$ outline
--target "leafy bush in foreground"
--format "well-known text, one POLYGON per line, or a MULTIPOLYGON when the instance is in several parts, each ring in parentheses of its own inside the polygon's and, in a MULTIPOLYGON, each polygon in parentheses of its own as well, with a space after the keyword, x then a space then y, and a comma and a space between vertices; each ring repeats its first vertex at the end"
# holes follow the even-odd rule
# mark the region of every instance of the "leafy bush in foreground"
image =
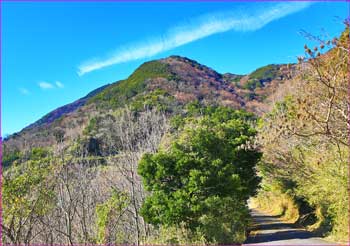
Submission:
POLYGON ((145 189, 152 192, 146 199, 141 209, 141 213, 146 221, 154 225, 175 226, 184 223, 186 228, 193 232, 204 236, 208 242, 227 243, 242 242, 245 238, 245 231, 249 217, 246 205, 246 200, 255 193, 259 180, 256 176, 254 168, 260 158, 261 154, 255 150, 242 147, 255 135, 255 130, 246 122, 247 118, 253 118, 250 114, 225 108, 215 108, 211 107, 200 110, 205 114, 199 117, 191 116, 184 119, 184 124, 179 124, 180 131, 168 148, 164 148, 155 154, 145 154, 139 164, 138 170, 144 181, 145 189))

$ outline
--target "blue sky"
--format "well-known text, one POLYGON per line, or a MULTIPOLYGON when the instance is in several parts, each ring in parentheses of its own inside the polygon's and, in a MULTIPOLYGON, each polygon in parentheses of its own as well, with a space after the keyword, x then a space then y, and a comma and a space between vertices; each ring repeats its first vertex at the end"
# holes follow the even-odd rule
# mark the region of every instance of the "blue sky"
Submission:
POLYGON ((212 3, 208 2, 123 2, 1 2, 2 12, 1 26, 2 36, 1 64, 2 68, 2 136, 19 131, 55 108, 71 102, 85 95, 92 90, 105 84, 126 78, 141 64, 146 61, 174 55, 186 56, 210 67, 222 73, 226 72, 246 74, 261 66, 274 63, 283 63, 296 62, 296 57, 303 54, 303 44, 314 44, 298 33, 303 29, 315 35, 328 34, 332 36, 338 36, 344 28, 340 20, 347 18, 348 2, 318 2, 310 4, 302 2, 279 3, 275 2, 255 3, 223 2, 212 3))

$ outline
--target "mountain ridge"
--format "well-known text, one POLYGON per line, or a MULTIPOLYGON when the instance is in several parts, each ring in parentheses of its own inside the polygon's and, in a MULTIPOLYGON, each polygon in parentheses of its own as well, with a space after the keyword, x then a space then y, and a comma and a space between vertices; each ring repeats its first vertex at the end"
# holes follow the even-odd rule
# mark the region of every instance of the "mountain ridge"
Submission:
POLYGON ((71 131, 81 132, 81 128, 85 127, 91 117, 104 111, 113 110, 127 105, 136 111, 141 111, 145 107, 158 107, 170 113, 178 112, 187 103, 197 100, 205 104, 218 104, 238 109, 242 108, 258 114, 266 107, 264 100, 273 93, 269 89, 269 85, 279 86, 287 77, 283 69, 290 65, 280 64, 273 64, 259 68, 247 75, 241 75, 230 73, 221 74, 213 69, 186 57, 173 55, 168 57, 146 62, 139 66, 128 78, 102 86, 92 91, 85 96, 73 102, 60 107, 50 112, 40 119, 24 128, 20 132, 12 134, 5 139, 5 144, 17 146, 25 139, 32 146, 36 146, 36 140, 40 139, 43 144, 52 144, 54 140, 53 133, 61 128, 66 132, 71 131))

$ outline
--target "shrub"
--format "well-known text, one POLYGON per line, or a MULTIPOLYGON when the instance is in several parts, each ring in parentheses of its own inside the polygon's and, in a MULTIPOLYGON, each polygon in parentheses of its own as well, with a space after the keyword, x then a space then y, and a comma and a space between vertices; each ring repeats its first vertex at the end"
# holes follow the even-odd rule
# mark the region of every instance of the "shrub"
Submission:
POLYGON ((146 190, 153 192, 146 199, 141 209, 141 213, 146 221, 154 225, 175 226, 184 223, 187 229, 194 233, 198 231, 203 234, 208 242, 226 243, 243 242, 247 224, 248 212, 246 206, 246 200, 255 193, 259 180, 256 176, 254 168, 260 157, 260 153, 252 149, 242 148, 256 132, 246 121, 252 117, 243 112, 221 107, 208 107, 201 110, 205 114, 200 117, 194 117, 190 116, 184 119, 186 123, 175 138, 167 150, 161 150, 155 154, 145 154, 139 164, 139 173, 142 177, 146 190))

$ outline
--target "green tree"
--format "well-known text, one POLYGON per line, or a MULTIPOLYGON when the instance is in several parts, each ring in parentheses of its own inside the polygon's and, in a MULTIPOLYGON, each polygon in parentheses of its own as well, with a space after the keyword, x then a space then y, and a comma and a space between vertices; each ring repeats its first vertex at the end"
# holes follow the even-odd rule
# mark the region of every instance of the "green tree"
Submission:
POLYGON ((3 191, 2 195, 3 199, 3 229, 5 242, 9 241, 12 243, 30 243, 38 232, 37 224, 45 214, 49 212, 53 205, 54 199, 54 177, 50 177, 54 169, 54 165, 51 165, 52 160, 46 156, 48 153, 45 149, 36 148, 31 151, 29 160, 7 170, 3 175, 3 191))
POLYGON ((2 164, 3 167, 6 168, 12 165, 15 161, 19 160, 22 156, 22 153, 17 149, 11 150, 10 151, 6 145, 3 145, 3 149, 2 164))
POLYGON ((183 119, 186 123, 167 149, 163 149, 155 154, 145 154, 139 164, 139 173, 142 177, 146 190, 153 192, 146 199, 141 209, 141 213, 146 221, 155 225, 178 225, 183 222, 192 232, 199 231, 204 233, 209 242, 230 243, 244 240, 244 231, 248 216, 246 205, 246 200, 255 193, 259 180, 256 175, 254 168, 261 155, 258 151, 251 149, 247 145, 256 132, 247 121, 253 119, 252 115, 244 112, 221 107, 209 107, 201 110, 202 116, 193 116, 183 119))

